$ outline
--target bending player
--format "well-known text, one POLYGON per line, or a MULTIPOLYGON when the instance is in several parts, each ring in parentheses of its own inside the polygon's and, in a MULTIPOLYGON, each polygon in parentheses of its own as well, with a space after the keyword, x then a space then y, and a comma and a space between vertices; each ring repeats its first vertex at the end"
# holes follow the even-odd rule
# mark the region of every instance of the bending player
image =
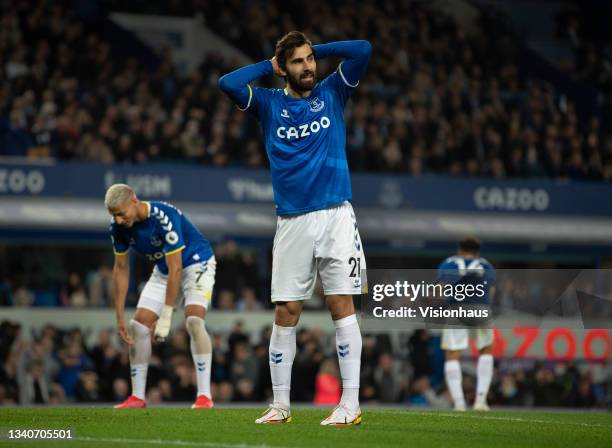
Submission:
POLYGON ((140 201, 130 187, 124 184, 114 184, 106 191, 105 206, 113 218, 110 229, 115 256, 113 275, 116 314, 119 334, 128 345, 132 380, 132 395, 114 408, 146 408, 145 394, 148 365, 151 353, 151 331, 153 327, 156 340, 164 340, 169 334, 173 309, 180 293, 184 300, 186 325, 191 341, 191 350, 197 374, 197 399, 191 408, 213 408, 210 391, 210 379, 212 352, 211 340, 206 330, 204 321, 214 285, 216 263, 210 244, 180 210, 167 203, 140 201), (154 261, 156 265, 140 296, 134 317, 127 324, 124 313, 124 307, 129 281, 128 251, 130 247, 154 261))
MULTIPOLYGON (((445 372, 445 379, 454 404, 455 410, 462 411, 467 410, 462 387, 462 374, 460 362, 461 351, 468 349, 468 337, 474 338, 480 354, 477 366, 477 391, 474 406, 475 410, 488 411, 487 397, 493 373, 494 362, 492 354, 493 334, 492 329, 485 327, 477 327, 461 329, 443 329, 441 348, 446 351, 445 372)), ((480 256, 480 242, 474 238, 465 238, 459 242, 457 254, 448 258, 441 263, 438 268, 439 278, 443 283, 467 283, 484 284, 484 296, 478 301, 485 304, 489 303, 489 296, 494 293, 494 287, 496 279, 495 269, 488 261, 480 256)))
POLYGON ((219 81, 220 88, 243 110, 251 112, 260 122, 269 159, 278 218, 273 253, 271 297, 275 305, 275 320, 269 350, 274 402, 256 423, 285 423, 290 421, 290 384, 292 364, 296 353, 296 328, 302 308, 302 301, 311 298, 318 271, 321 277, 327 304, 336 328, 336 339, 343 389, 341 402, 321 424, 346 426, 361 423, 361 414, 358 398, 362 341, 353 303, 352 294, 361 294, 361 270, 366 268, 361 242, 352 206, 348 201, 352 198, 346 152, 345 106, 365 72, 371 53, 371 45, 366 41, 346 41, 313 46, 302 32, 292 31, 277 41, 274 58, 241 68, 222 77, 219 81), (344 58, 336 71, 318 83, 316 75, 317 60, 329 56, 344 58), (274 74, 285 79, 285 89, 267 89, 248 85, 255 79, 274 74))

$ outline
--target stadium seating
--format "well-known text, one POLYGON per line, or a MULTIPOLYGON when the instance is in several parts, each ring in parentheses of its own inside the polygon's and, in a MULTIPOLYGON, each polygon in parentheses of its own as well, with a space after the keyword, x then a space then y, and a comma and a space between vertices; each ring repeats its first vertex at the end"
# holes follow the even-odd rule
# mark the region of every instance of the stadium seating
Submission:
MULTIPOLYGON (((312 1, 300 12, 282 12, 275 2, 253 2, 245 14, 237 2, 169 2, 173 9, 160 13, 189 14, 202 11, 209 26, 255 59, 271 57, 275 40, 285 32, 299 26, 319 43, 354 35, 371 40, 375 49, 363 88, 358 90, 347 117, 349 159, 354 169, 420 175, 433 172, 454 175, 502 177, 541 177, 606 180, 612 177, 612 140, 593 109, 590 115, 578 116, 575 106, 545 80, 523 76, 526 68, 520 65, 518 38, 508 29, 484 16, 467 31, 450 17, 419 2, 388 2, 380 9, 374 1, 360 2, 360 8, 352 8, 353 3, 312 1), (227 24, 227 17, 240 17, 238 23, 227 24)), ((0 153, 97 161, 138 163, 167 160, 218 166, 265 167, 267 162, 255 121, 231 107, 214 85, 218 76, 234 67, 220 55, 210 54, 197 72, 183 78, 177 75, 169 52, 161 54, 157 69, 149 70, 135 57, 121 61, 113 57, 110 44, 74 12, 51 2, 25 2, 20 14, 8 9, 2 12, 4 35, 12 31, 16 38, 3 40, 2 58, 7 86, 2 104, 0 153), (28 19, 23 12, 31 7, 36 12, 28 19)), ((142 3, 127 6, 110 0, 105 7, 150 12, 156 8, 142 3)), ((333 70, 332 64, 323 63, 323 71, 333 70)))

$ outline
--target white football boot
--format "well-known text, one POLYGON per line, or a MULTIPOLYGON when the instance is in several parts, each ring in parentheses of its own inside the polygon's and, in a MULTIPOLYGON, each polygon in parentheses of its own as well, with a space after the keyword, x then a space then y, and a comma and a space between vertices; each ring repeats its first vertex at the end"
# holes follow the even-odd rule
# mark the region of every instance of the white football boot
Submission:
POLYGON ((287 406, 278 403, 270 404, 267 410, 263 412, 261 417, 255 420, 255 424, 273 424, 290 423, 292 420, 290 410, 287 406))
POLYGON ((352 410, 345 404, 342 403, 335 407, 331 414, 320 423, 321 425, 326 426, 351 426, 360 424, 362 420, 361 415, 361 411, 359 407, 355 410, 352 410))
POLYGON ((490 411, 490 409, 488 405, 485 401, 476 401, 473 407, 473 410, 478 411, 490 411))

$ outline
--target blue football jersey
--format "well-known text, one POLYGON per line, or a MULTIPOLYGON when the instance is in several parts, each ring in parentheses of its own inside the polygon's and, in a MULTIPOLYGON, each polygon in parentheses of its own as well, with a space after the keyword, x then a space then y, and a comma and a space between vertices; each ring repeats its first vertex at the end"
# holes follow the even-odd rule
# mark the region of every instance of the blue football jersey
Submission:
POLYGON ((130 229, 116 224, 113 220, 109 229, 115 254, 124 254, 128 252, 130 247, 155 262, 160 272, 167 275, 168 271, 165 259, 166 255, 181 251, 183 267, 208 260, 213 254, 210 244, 182 212, 170 204, 164 202, 150 201, 149 206, 149 214, 145 220, 134 224, 130 229))
POLYGON ((496 273, 494 268, 485 258, 470 258, 456 255, 446 258, 438 267, 438 280, 442 283, 456 285, 461 284, 466 285, 470 284, 476 286, 481 284, 485 294, 481 297, 470 299, 465 299, 465 302, 489 303, 489 298, 490 288, 495 286, 496 280, 496 273))
POLYGON ((323 209, 343 202, 352 198, 350 179, 345 149, 346 139, 346 128, 344 118, 345 105, 355 89, 356 85, 349 85, 342 73, 342 64, 338 69, 315 86, 308 98, 295 98, 289 95, 285 89, 270 89, 250 86, 251 96, 246 108, 256 115, 260 122, 264 138, 265 146, 270 162, 273 189, 278 215, 293 215, 323 209))

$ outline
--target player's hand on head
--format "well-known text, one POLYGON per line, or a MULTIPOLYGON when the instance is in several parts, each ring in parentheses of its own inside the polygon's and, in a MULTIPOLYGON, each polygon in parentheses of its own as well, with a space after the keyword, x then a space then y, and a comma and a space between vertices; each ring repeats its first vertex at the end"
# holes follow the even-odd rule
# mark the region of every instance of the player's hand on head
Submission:
POLYGON ((280 77, 284 77, 284 74, 281 69, 275 56, 270 60, 271 61, 273 69, 273 71, 275 75, 280 77))
POLYGON ((118 330, 119 334, 123 341, 129 345, 132 345, 134 342, 132 337, 129 332, 125 319, 121 318, 123 319, 119 319, 118 324, 118 330))

